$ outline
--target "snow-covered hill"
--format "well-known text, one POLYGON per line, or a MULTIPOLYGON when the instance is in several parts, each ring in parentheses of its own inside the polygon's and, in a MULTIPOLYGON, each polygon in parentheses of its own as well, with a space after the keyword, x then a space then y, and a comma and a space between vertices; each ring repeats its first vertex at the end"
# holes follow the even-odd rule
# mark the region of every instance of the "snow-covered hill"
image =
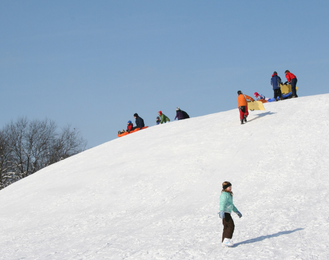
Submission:
POLYGON ((325 94, 265 104, 266 111, 251 112, 246 125, 240 125, 237 109, 157 126, 114 140, 53 165, 0 191, 0 259, 61 259, 261 259, 329 259, 329 94, 325 94), (244 216, 240 219, 233 214, 236 227, 233 239, 236 244, 235 248, 221 248, 222 225, 217 215, 221 183, 227 180, 233 183, 234 203, 244 216))

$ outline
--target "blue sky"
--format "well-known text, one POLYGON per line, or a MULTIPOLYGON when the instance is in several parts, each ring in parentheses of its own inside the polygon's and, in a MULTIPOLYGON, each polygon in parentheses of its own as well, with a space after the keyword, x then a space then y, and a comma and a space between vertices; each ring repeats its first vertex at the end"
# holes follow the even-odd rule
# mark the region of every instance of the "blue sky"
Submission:
MULTIPOLYGON (((236 108, 237 90, 241 89, 244 93, 251 95, 256 91, 270 97, 273 93, 269 82, 274 69, 284 80, 284 72, 287 68, 298 77, 299 97, 310 95, 327 93, 327 71, 329 66, 328 1, 174 1, 22 1, 0 0, 0 47, 1 127, 24 116, 30 119, 52 119, 61 127, 68 125, 78 128, 90 148, 116 138, 117 131, 126 127, 127 121, 132 119, 136 111, 150 127, 154 125, 159 109, 173 121, 177 105, 194 117, 236 108)), ((237 124, 239 117, 237 110, 237 124)))

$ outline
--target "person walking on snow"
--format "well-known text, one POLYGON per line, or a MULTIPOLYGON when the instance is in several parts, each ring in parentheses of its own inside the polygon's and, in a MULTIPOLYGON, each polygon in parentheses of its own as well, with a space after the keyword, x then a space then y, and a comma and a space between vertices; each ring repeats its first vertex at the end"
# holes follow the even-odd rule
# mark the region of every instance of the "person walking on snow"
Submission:
POLYGON ((162 111, 159 111, 158 113, 160 117, 160 124, 167 123, 165 122, 170 122, 170 120, 167 116, 162 113, 162 111))
POLYGON ((297 97, 296 87, 297 81, 297 77, 288 70, 285 71, 285 77, 286 75, 287 82, 285 82, 285 85, 288 81, 291 85, 292 95, 293 98, 297 98, 298 96, 297 97))
POLYGON ((238 210, 233 203, 233 198, 232 185, 230 182, 226 181, 222 183, 222 191, 220 196, 219 215, 219 216, 222 220, 223 227, 222 242, 222 246, 225 247, 232 247, 234 244, 232 240, 234 229, 235 227, 234 222, 231 216, 232 211, 236 213, 241 219, 242 215, 238 210))
POLYGON ((278 76, 276 71, 274 71, 274 72, 271 79, 271 84, 273 88, 274 93, 274 97, 275 101, 277 101, 277 97, 281 98, 280 99, 280 100, 284 99, 282 97, 281 89, 280 88, 280 84, 282 84, 281 78, 278 76))
POLYGON ((238 96, 237 100, 238 102, 238 108, 239 108, 241 124, 244 124, 242 123, 247 122, 247 116, 249 115, 248 111, 248 107, 246 98, 240 90, 237 92, 238 96))

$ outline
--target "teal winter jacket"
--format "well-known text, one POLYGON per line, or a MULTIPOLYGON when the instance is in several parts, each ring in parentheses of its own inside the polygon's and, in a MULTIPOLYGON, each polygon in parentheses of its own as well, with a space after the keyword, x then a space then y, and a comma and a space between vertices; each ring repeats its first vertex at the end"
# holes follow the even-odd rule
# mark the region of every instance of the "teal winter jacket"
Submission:
POLYGON ((232 211, 236 212, 238 211, 236 207, 234 206, 233 202, 233 198, 229 192, 222 192, 220 196, 220 200, 219 211, 223 211, 227 213, 231 213, 232 211))

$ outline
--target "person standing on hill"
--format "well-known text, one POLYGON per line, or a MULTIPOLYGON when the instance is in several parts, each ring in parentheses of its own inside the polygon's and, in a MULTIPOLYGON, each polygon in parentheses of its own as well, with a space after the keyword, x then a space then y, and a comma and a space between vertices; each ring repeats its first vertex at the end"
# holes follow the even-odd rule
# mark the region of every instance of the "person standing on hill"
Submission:
POLYGON ((248 110, 247 100, 246 99, 242 92, 240 90, 237 92, 238 96, 237 100, 238 102, 238 108, 239 108, 241 124, 244 124, 242 123, 247 122, 247 116, 249 115, 248 110))
POLYGON ((280 88, 280 84, 282 84, 281 78, 278 76, 276 71, 274 71, 274 72, 271 79, 271 84, 273 88, 274 93, 274 97, 275 101, 277 101, 277 97, 281 98, 280 99, 280 100, 284 99, 282 97, 281 89, 280 88))
POLYGON ((133 128, 135 129, 140 128, 141 130, 144 126, 145 128, 144 120, 140 117, 139 116, 136 112, 134 115, 136 125, 137 126, 133 128))
POLYGON ((285 77, 286 75, 287 82, 285 82, 285 85, 288 81, 291 85, 292 93, 292 97, 295 98, 299 97, 297 96, 296 87, 297 81, 297 77, 288 70, 285 71, 285 77))
POLYGON ((160 117, 160 124, 167 123, 165 122, 170 122, 170 120, 167 116, 162 113, 162 111, 159 111, 158 113, 160 117))
POLYGON ((230 182, 226 181, 222 183, 222 191, 220 197, 219 213, 219 217, 222 219, 222 223, 224 227, 223 229, 222 238, 222 246, 225 247, 232 247, 234 244, 232 240, 234 229, 235 227, 234 222, 231 216, 232 211, 236 213, 241 219, 242 215, 238 210, 233 203, 233 200, 232 185, 230 182))
POLYGON ((178 120, 186 119, 190 117, 189 116, 186 112, 182 110, 178 107, 176 109, 176 115, 174 119, 175 121, 177 117, 178 120))

